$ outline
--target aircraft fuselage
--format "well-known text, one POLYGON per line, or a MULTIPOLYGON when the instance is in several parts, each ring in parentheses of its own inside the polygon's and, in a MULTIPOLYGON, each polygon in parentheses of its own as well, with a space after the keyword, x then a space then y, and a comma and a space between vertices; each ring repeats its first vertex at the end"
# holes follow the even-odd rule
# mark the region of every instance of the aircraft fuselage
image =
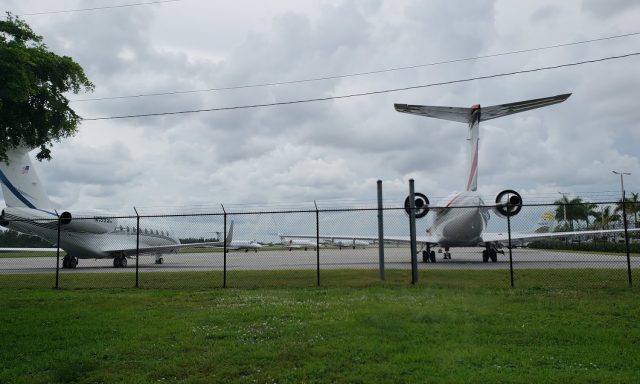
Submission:
MULTIPOLYGON (((80 259, 95 258, 113 258, 115 253, 123 253, 119 249, 136 249, 137 237, 135 223, 131 225, 113 225, 113 229, 103 233, 94 233, 67 228, 64 224, 60 226, 60 248, 69 254, 80 259)), ((42 210, 26 208, 9 207, 4 209, 2 226, 24 233, 30 233, 40 237, 55 245, 58 237, 58 229, 57 216, 53 213, 42 210)), ((180 244, 178 240, 170 236, 168 232, 141 228, 139 238, 140 247, 151 246, 167 246, 180 244)), ((101 215, 93 218, 83 218, 88 223, 92 220, 110 220, 101 215)), ((169 248, 164 253, 176 252, 169 248)))
POLYGON ((468 191, 455 194, 449 197, 439 208, 435 208, 435 216, 433 224, 427 231, 438 238, 438 244, 443 247, 455 247, 476 246, 482 243, 482 234, 489 220, 489 212, 480 196, 474 191, 468 191))

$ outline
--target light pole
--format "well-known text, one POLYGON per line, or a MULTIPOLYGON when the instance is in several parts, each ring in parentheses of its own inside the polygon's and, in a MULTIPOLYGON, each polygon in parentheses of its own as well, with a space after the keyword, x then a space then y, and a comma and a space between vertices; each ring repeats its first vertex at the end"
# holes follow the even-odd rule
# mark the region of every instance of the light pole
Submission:
POLYGON ((623 176, 626 175, 631 175, 631 173, 629 172, 621 172, 613 170, 612 169, 612 173, 613 173, 620 176, 621 190, 622 198, 621 203, 624 203, 625 193, 624 189, 623 176))

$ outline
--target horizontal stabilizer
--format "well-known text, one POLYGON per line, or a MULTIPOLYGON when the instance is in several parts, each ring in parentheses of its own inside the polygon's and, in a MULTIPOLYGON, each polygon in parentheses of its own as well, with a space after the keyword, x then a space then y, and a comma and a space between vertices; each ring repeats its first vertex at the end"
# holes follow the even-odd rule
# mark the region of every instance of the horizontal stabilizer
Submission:
POLYGON ((394 104, 396 111, 406 113, 418 115, 440 119, 464 123, 468 123, 471 113, 471 108, 450 107, 434 106, 408 105, 406 104, 394 104))
MULTIPOLYGON (((558 103, 565 101, 571 94, 556 95, 555 96, 516 102, 486 107, 481 107, 480 121, 484 121, 517 113, 558 103)), ((473 111, 480 107, 471 108, 433 106, 412 105, 404 104, 394 104, 396 111, 400 112, 464 123, 471 123, 473 111)))
POLYGON ((543 107, 563 102, 571 96, 571 93, 566 94, 518 102, 504 104, 486 107, 482 107, 480 121, 484 121, 517 113, 523 112, 529 110, 543 107))

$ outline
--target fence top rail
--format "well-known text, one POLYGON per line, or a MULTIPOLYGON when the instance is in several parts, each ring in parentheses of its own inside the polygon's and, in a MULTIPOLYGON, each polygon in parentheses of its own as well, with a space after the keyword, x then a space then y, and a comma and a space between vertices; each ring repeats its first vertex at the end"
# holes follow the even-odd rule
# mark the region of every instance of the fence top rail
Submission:
MULTIPOLYGON (((315 208, 303 209, 250 210, 217 212, 205 212, 157 214, 145 214, 135 215, 99 213, 94 214, 88 213, 72 217, 75 220, 93 220, 97 218, 120 219, 133 219, 193 217, 243 215, 289 214, 302 213, 316 213, 361 212, 376 211, 380 208, 376 206, 362 207, 315 208)), ((604 202, 570 203, 536 203, 522 204, 522 208, 531 207, 558 207, 581 206, 587 204, 591 204, 597 206, 605 206, 620 205, 621 201, 608 201, 604 202)), ((494 204, 488 204, 486 205, 452 205, 448 206, 436 205, 429 205, 429 209, 434 211, 446 209, 482 208, 489 209, 494 209, 498 206, 494 204)), ((25 221, 54 222, 58 220, 58 217, 9 218, 3 217, 3 221, 16 222, 25 221)), ((406 210, 405 206, 384 206, 381 210, 388 211, 406 210)), ((625 202, 625 206, 633 206, 637 204, 632 202, 625 202)), ((414 208, 418 210, 421 208, 414 208)))

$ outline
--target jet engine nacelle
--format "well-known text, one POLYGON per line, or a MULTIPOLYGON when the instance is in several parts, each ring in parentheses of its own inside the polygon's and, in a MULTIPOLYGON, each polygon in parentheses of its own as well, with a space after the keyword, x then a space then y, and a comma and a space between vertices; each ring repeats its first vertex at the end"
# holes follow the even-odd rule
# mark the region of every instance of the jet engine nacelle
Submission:
POLYGON ((93 233, 98 234, 102 234, 112 232, 114 231, 117 225, 117 219, 109 217, 76 213, 73 214, 68 211, 64 211, 60 216, 60 224, 66 229, 70 229, 76 231, 93 233))
POLYGON ((496 197, 495 204, 496 202, 495 211, 497 215, 504 218, 514 216, 520 212, 522 208, 522 198, 516 191, 512 190, 502 190, 496 197))
MULTIPOLYGON (((415 199, 415 218, 417 219, 422 218, 428 214, 429 208, 429 201, 427 197, 421 193, 414 193, 415 199)), ((411 211, 410 206, 410 196, 407 196, 404 203, 405 211, 409 215, 411 211)))

